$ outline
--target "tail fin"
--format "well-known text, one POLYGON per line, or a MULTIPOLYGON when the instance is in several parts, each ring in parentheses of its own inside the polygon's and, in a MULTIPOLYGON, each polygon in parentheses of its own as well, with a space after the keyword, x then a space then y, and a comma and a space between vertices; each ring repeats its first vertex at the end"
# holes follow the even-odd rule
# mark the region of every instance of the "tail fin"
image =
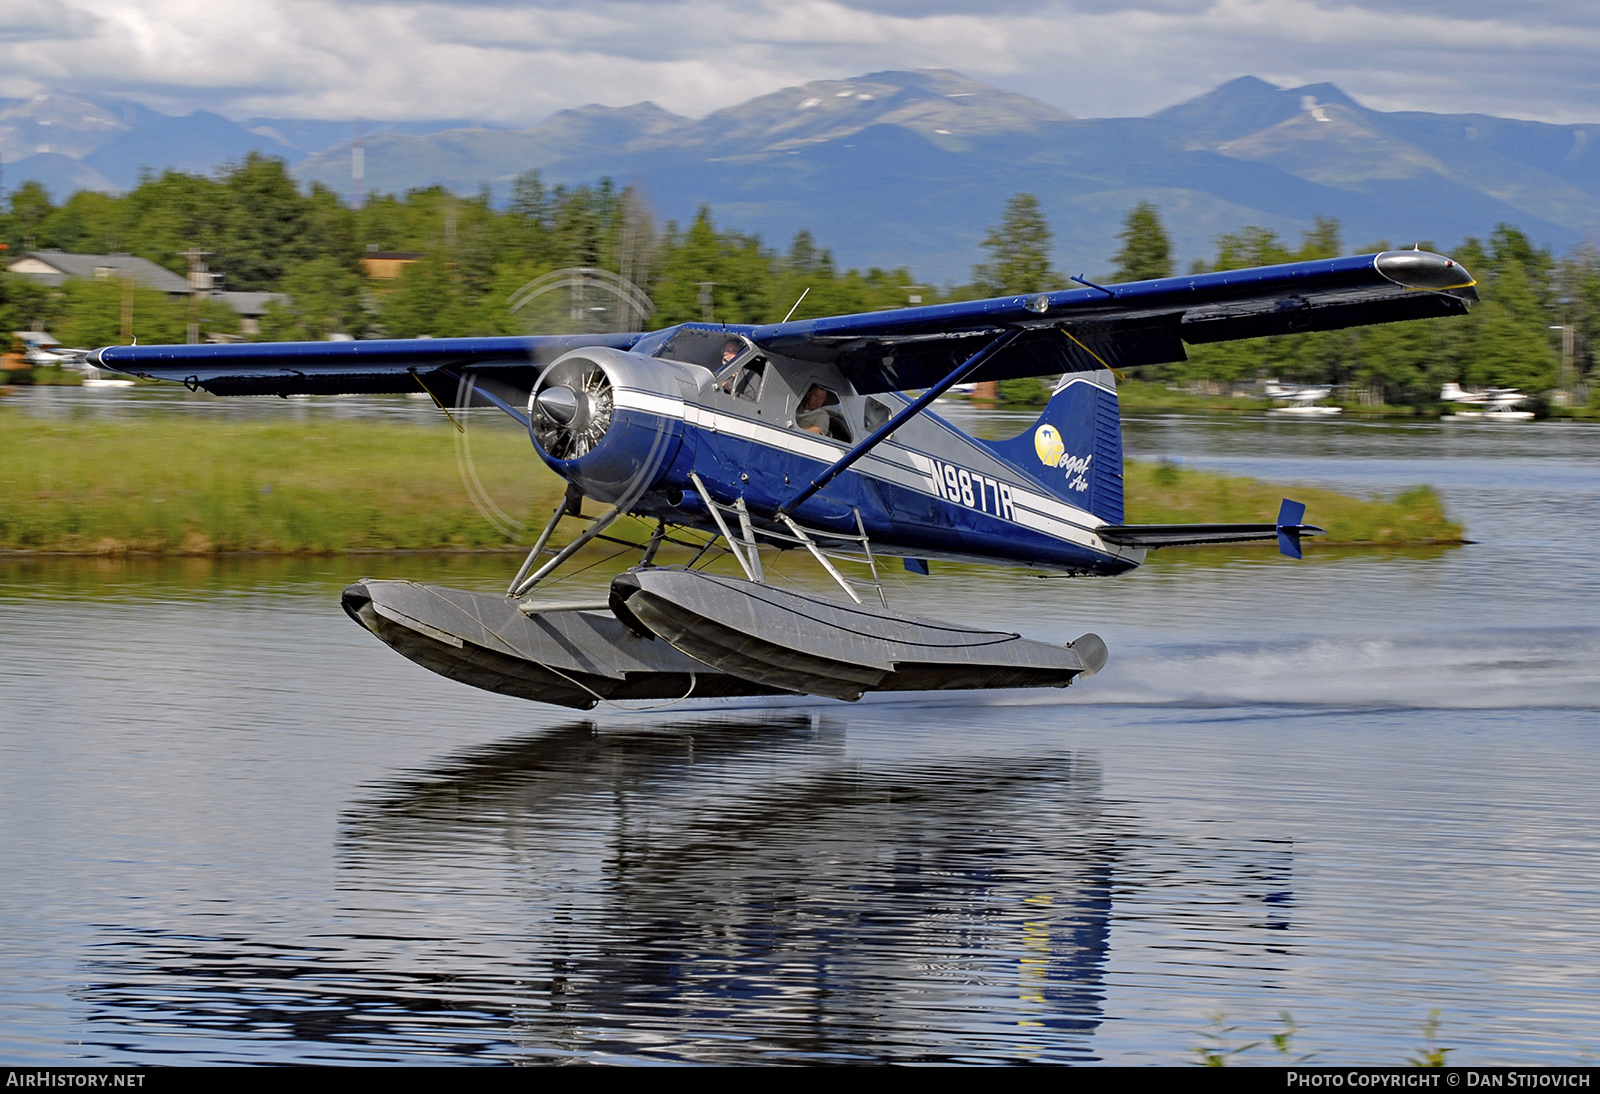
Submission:
POLYGON ((1123 521, 1123 463, 1119 409, 1114 376, 1109 370, 1065 374, 1033 427, 1011 440, 987 443, 998 455, 1022 469, 1053 495, 1114 525, 1123 521))

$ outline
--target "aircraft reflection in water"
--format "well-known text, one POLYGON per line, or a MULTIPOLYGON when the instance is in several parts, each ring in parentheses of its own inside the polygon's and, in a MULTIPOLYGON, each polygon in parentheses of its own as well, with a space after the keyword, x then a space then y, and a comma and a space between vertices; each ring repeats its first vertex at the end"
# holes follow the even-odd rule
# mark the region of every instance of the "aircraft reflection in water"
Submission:
MULTIPOLYGON (((1287 927, 1290 860, 1281 845, 1202 851, 1206 869, 1163 861, 1174 853, 1107 807, 1096 758, 1082 753, 956 755, 906 762, 867 760, 844 751, 844 728, 821 719, 689 724, 657 731, 601 731, 583 722, 478 749, 382 788, 379 798, 346 809, 338 849, 338 908, 296 949, 247 938, 116 937, 98 948, 85 997, 104 1036, 125 1020, 300 1041, 295 1057, 366 1058, 445 1050, 498 1060, 545 1061, 577 1056, 710 1062, 773 1060, 1090 1060, 1103 1012, 1115 896, 1128 920, 1185 885, 1204 888, 1200 902, 1230 920, 1253 916, 1262 928, 1287 927)), ((1245 959, 1264 969, 1287 936, 1270 930, 1245 959)))
POLYGON ((948 1032, 924 1032, 927 1004, 970 1007, 1014 1028, 1017 1021, 1035 1022, 1055 1058, 1088 1058, 1087 1038, 1100 1020, 1114 843, 1101 812, 1098 769, 1078 755, 998 759, 956 779, 943 763, 874 770, 845 757, 842 726, 766 720, 677 731, 603 734, 584 724, 486 750, 349 815, 341 851, 349 885, 373 868, 383 879, 417 861, 433 874, 469 829, 493 817, 505 826, 489 836, 514 863, 511 884, 529 907, 529 960, 546 973, 549 1013, 519 1012, 531 1032, 547 1037, 568 1021, 586 1025, 590 1049, 639 1043, 638 1012, 659 1014, 662 1026, 701 1042, 694 1052, 716 1059, 718 1039, 756 1037, 779 1055, 951 1059, 948 1032), (573 848, 574 831, 594 833, 573 848))
POLYGON ((1305 507, 1286 500, 1275 522, 1258 524, 1125 525, 1121 433, 1113 369, 1182 360, 1190 344, 1464 313, 1476 296, 1469 272, 1445 257, 1413 250, 1199 275, 762 326, 687 324, 647 334, 208 346, 107 347, 90 353, 90 364, 231 396, 423 391, 467 405, 496 405, 527 427, 539 455, 570 487, 503 597, 401 582, 362 581, 345 590, 345 611, 388 644, 431 670, 489 690, 585 709, 607 700, 795 694, 857 699, 866 691, 1064 686, 1103 667, 1108 651, 1093 633, 1065 646, 891 611, 878 578, 878 554, 902 555, 907 569, 926 575, 930 558, 1029 566, 1076 574, 1122 574, 1160 547, 1270 539, 1298 558, 1305 507), (1062 378, 1034 428, 1010 441, 982 442, 927 411, 953 384, 1058 373, 1062 378), (530 597, 536 586, 623 515, 656 522, 636 566, 614 578, 606 602, 568 605, 530 597), (841 587, 847 602, 776 587, 767 581, 759 547, 807 551, 841 587), (585 498, 607 506, 575 540, 544 558, 563 517, 581 517, 585 498), (695 568, 719 540, 744 571, 742 580, 695 568), (870 572, 868 602, 834 564, 843 556, 864 560, 870 572), (666 541, 699 550, 687 567, 654 564, 666 541))

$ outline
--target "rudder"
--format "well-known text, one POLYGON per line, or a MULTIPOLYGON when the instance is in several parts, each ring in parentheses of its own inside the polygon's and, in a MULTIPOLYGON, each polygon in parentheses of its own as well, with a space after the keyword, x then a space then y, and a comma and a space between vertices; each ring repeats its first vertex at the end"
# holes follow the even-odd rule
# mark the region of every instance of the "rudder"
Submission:
POLYGON ((1053 495, 1114 525, 1123 523, 1123 463, 1119 408, 1113 373, 1108 370, 1064 374, 1036 423, 1017 437, 1001 442, 985 442, 994 452, 1025 471, 1053 495))

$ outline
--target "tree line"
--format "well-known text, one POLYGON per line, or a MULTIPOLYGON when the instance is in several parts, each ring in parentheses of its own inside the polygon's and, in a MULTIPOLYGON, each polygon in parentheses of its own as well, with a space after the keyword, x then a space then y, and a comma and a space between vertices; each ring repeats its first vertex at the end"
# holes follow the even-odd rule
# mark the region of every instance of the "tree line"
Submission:
MULTIPOLYGON (((254 154, 209 176, 170 171, 148 175, 121 197, 82 190, 57 205, 37 182, 18 185, 0 210, 0 241, 12 259, 29 250, 135 254, 183 275, 189 250, 201 250, 226 289, 283 293, 288 303, 271 305, 255 338, 282 340, 526 333, 531 318, 506 306, 517 289, 554 270, 590 266, 621 275, 642 288, 654 306, 647 328, 705 319, 749 324, 839 314, 1065 287, 1069 282, 1050 267, 1051 231, 1035 196, 1019 193, 1005 205, 967 284, 938 286, 918 282, 909 269, 841 269, 810 232, 801 230, 782 251, 751 234, 717 225, 706 206, 687 225, 657 223, 640 191, 604 180, 592 185, 546 185, 536 170, 517 178, 507 207, 495 209, 486 191, 463 197, 438 186, 370 197, 356 206, 321 184, 300 188, 279 159, 254 154), (419 255, 396 280, 380 283, 365 275, 362 257, 394 251, 419 255)), ((1470 238, 1447 250, 1477 276, 1481 301, 1468 316, 1190 347, 1188 361, 1138 370, 1151 379, 1222 384, 1265 378, 1350 385, 1372 401, 1403 405, 1433 402, 1444 381, 1545 391, 1587 381, 1600 328, 1600 251, 1588 243, 1559 258, 1504 223, 1483 240, 1470 238)), ((9 273, 0 277, 0 331, 41 326, 71 346, 116 343, 130 302, 141 342, 183 341, 191 303, 103 282, 80 282, 51 290, 9 273)), ((1194 273, 1346 254, 1338 221, 1320 216, 1296 244, 1256 226, 1217 236, 1213 259, 1191 264, 1194 273)), ((1176 272, 1171 244, 1156 206, 1143 202, 1127 213, 1107 281, 1171 276, 1176 272)), ((239 319, 228 307, 207 301, 199 318, 208 335, 239 335, 239 319)), ((1037 395, 1037 385, 1022 384, 1005 392, 1021 400, 1037 395)), ((1358 248, 1356 253, 1386 248, 1381 240, 1358 248)))
MULTIPOLYGON (((1190 347, 1188 362, 1149 369, 1158 378, 1228 382, 1271 376, 1292 382, 1347 385, 1372 402, 1414 406, 1436 401, 1442 383, 1454 381, 1473 386, 1517 387, 1531 394, 1559 388, 1569 393, 1588 387, 1600 321, 1600 251, 1587 242, 1558 259, 1513 226, 1500 223, 1486 239, 1470 237, 1447 251, 1476 277, 1480 300, 1465 316, 1190 347)), ((1390 249, 1390 241, 1375 241, 1346 252, 1337 220, 1319 216, 1296 248, 1265 229, 1249 227, 1217 237, 1217 257, 1210 263, 1195 263, 1189 272, 1232 269, 1390 249)), ((1118 279, 1172 274, 1167 242, 1154 208, 1144 204, 1127 216, 1118 261, 1118 279)), ((1417 245, 1428 251, 1441 249, 1424 240, 1417 245)))
MULTIPOLYGON (((1500 223, 1486 239, 1469 238, 1446 251, 1476 276, 1480 301, 1464 316, 1190 346, 1187 361, 1134 370, 1142 378, 1191 383, 1231 384, 1273 378, 1296 383, 1342 385, 1370 403, 1419 406, 1437 402, 1440 387, 1450 380, 1471 386, 1515 387, 1534 395, 1559 388, 1581 397, 1590 386, 1600 328, 1600 250, 1586 242, 1559 259, 1513 226, 1500 223)), ((1317 215, 1296 246, 1266 228, 1248 227, 1216 237, 1214 259, 1193 261, 1187 272, 1194 274, 1387 250, 1391 242, 1378 240, 1347 251, 1337 219, 1317 215)), ((984 246, 1006 253, 1029 253, 1007 261, 1003 292, 1062 288, 1068 283, 1047 265, 1049 231, 1029 195, 1018 195, 984 246)), ((1109 281, 1124 282, 1173 276, 1177 272, 1169 238, 1155 206, 1146 201, 1126 214, 1109 281)), ((1600 384, 1591 395, 1600 409, 1600 384)), ((1431 242, 1421 241, 1424 250, 1440 250, 1431 242)))
MULTIPOLYGON (((182 275, 189 269, 185 251, 200 249, 223 289, 285 293, 288 305, 270 307, 258 337, 268 340, 522 334, 528 318, 511 313, 506 302, 520 287, 553 270, 591 266, 622 275, 643 289, 655 306, 647 327, 701 319, 745 323, 781 320, 804 294, 794 318, 873 310, 949 298, 949 293, 916 284, 909 270, 840 270, 808 231, 799 231, 785 252, 774 251, 757 236, 717 226, 708 207, 686 225, 658 225, 639 191, 604 179, 593 185, 547 186, 535 170, 516 179, 507 208, 493 208, 487 192, 461 197, 441 187, 418 188, 401 195, 371 195, 356 208, 322 184, 299 188, 281 159, 253 155, 208 177, 172 171, 148 176, 122 197, 80 190, 58 206, 37 182, 17 186, 0 212, 0 241, 13 258, 32 250, 137 254, 182 275), (378 283, 365 275, 361 260, 372 253, 420 254, 394 282, 378 283)), ((124 294, 121 285, 84 282, 49 291, 21 277, 0 276, 0 330, 42 326, 70 345, 115 343, 124 294)), ((189 305, 143 289, 134 290, 140 341, 182 341, 189 305)), ((238 321, 214 305, 206 308, 205 334, 238 334, 238 321)))

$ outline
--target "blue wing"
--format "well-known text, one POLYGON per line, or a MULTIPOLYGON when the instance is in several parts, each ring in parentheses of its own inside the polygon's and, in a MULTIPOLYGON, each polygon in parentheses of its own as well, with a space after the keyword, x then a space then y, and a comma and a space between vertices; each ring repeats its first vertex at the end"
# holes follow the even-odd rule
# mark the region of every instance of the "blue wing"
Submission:
POLYGON ((151 379, 175 381, 219 395, 345 394, 452 390, 467 372, 502 379, 514 386, 529 388, 539 369, 570 350, 595 345, 628 350, 641 336, 635 333, 589 336, 501 337, 192 345, 113 346, 92 351, 86 360, 98 367, 151 379))
POLYGON ((777 354, 839 364, 862 393, 920 388, 932 384, 1003 330, 1021 327, 1025 334, 965 379, 979 381, 1171 362, 1186 360, 1184 345, 1460 314, 1477 298, 1472 276, 1454 260, 1430 252, 1400 251, 1069 290, 749 328, 749 337, 777 354))
POLYGON ((1460 314, 1476 296, 1473 277, 1457 262, 1430 252, 1400 251, 1154 280, 759 326, 686 325, 650 334, 242 344, 221 346, 106 347, 88 355, 92 365, 147 378, 179 381, 220 395, 319 394, 451 390, 468 373, 526 392, 540 368, 573 348, 603 346, 649 354, 663 352, 685 330, 739 332, 773 354, 840 366, 861 394, 927 387, 1004 331, 1021 333, 968 379, 987 380, 1181 361, 1189 344, 1460 314))

